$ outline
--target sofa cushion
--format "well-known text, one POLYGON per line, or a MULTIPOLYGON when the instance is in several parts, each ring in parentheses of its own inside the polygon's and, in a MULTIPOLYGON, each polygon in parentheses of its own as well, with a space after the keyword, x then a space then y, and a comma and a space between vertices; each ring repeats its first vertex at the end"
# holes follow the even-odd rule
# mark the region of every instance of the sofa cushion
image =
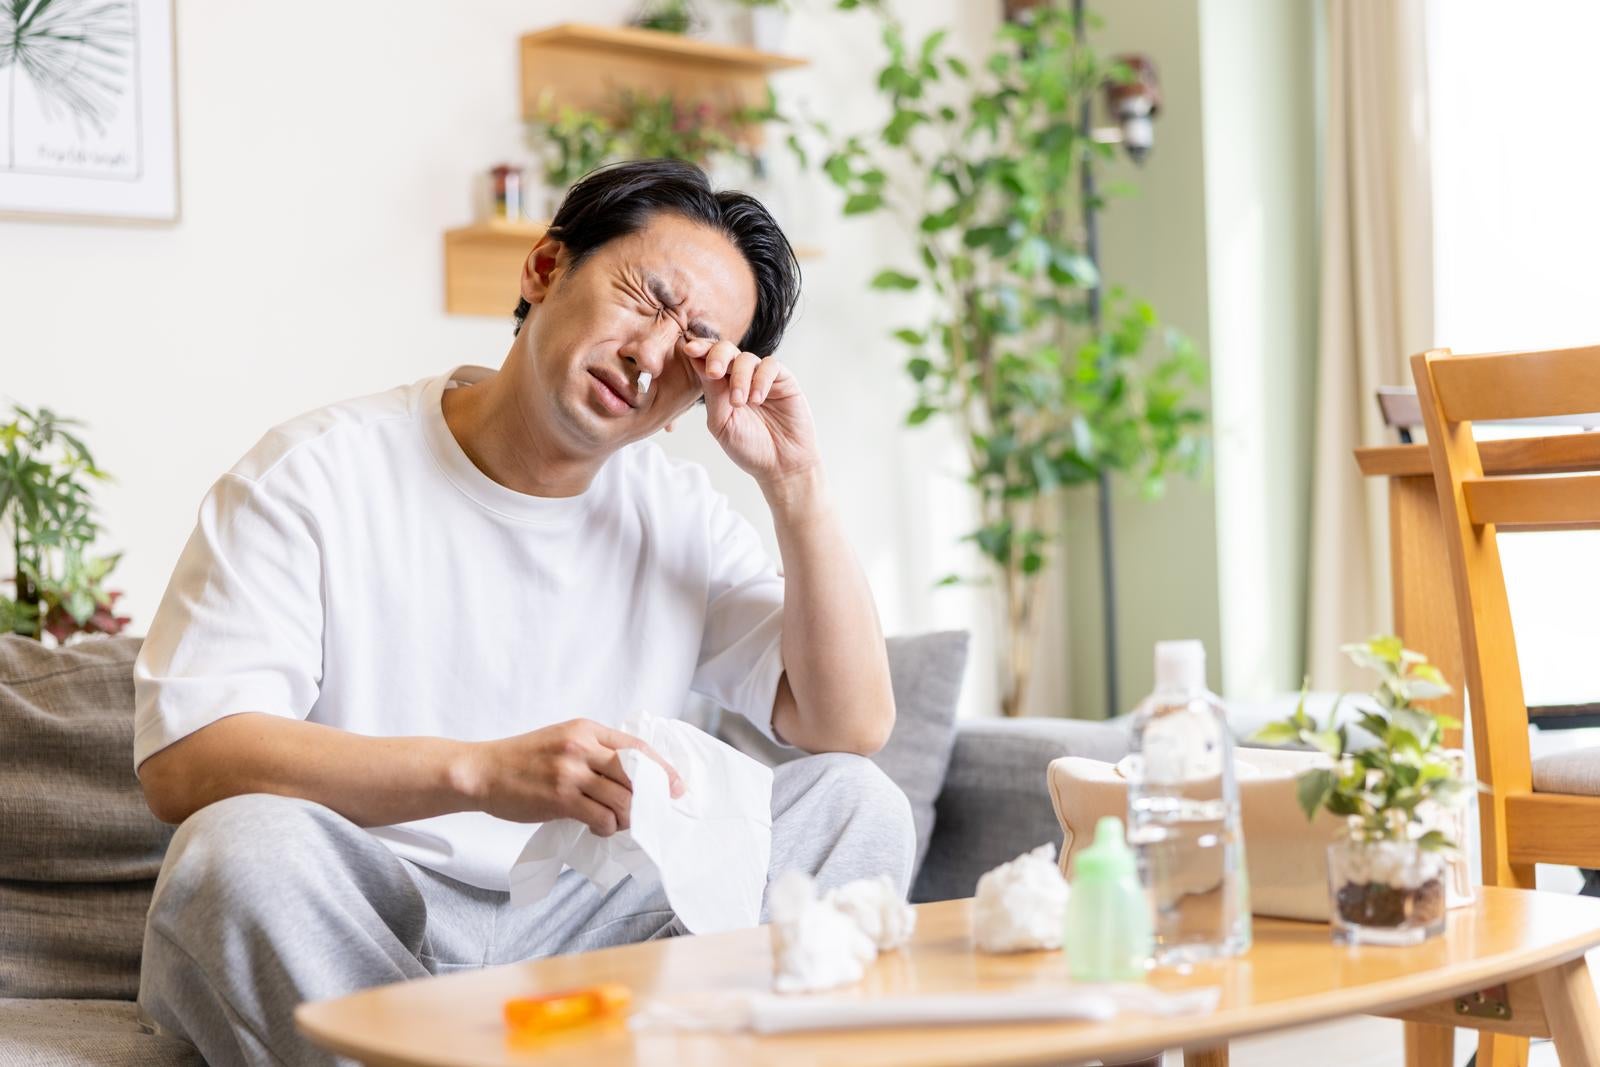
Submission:
POLYGON ((138 638, 105 638, 53 649, 17 635, 0 636, 0 826, 0 878, 56 882, 119 882, 155 878, 173 829, 156 820, 145 805, 132 765, 133 715, 132 665, 141 643, 138 638))
POLYGON ((140 644, 134 637, 90 640, 55 650, 16 635, 0 636, 0 828, 0 925, 5 949, 0 955, 0 997, 131 997, 136 993, 145 911, 172 830, 149 813, 132 770, 133 662, 140 644))
POLYGON ((140 1022, 135 1004, 127 1001, 53 999, 35 1000, 0 999, 0 1067, 206 1067, 196 1048, 180 1038, 156 1033, 140 1022))
POLYGON ((0 996, 133 999, 137 994, 144 926, 153 886, 150 880, 109 883, 53 883, 0 880, 0 929, 5 951, 0 952, 0 996))
POLYGON ((944 785, 937 802, 937 825, 923 867, 912 889, 911 900, 916 903, 972 896, 981 874, 1045 842, 1060 845, 1062 838, 1048 790, 1047 769, 1054 758, 1076 756, 1115 762, 1128 752, 1127 733, 1118 723, 1051 718, 975 719, 961 723, 944 785))
MULTIPOLYGON (((890 672, 896 706, 896 722, 888 743, 872 759, 902 790, 910 802, 917 833, 916 869, 921 865, 933 833, 936 800, 942 787, 954 742, 954 722, 966 665, 969 637, 965 631, 946 631, 913 636, 891 637, 887 641, 890 672)), ((717 733, 730 744, 772 766, 803 754, 797 750, 781 748, 765 738, 742 716, 723 715, 717 733)))

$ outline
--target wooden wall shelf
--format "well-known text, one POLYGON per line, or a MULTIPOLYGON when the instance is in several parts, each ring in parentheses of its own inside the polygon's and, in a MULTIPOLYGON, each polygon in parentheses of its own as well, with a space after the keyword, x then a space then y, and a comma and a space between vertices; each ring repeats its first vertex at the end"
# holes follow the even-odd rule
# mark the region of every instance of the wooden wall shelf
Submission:
MULTIPOLYGON (((518 287, 522 263, 547 226, 544 221, 513 222, 496 221, 483 222, 447 231, 445 237, 446 311, 450 313, 503 317, 509 319, 518 300, 518 287)), ((821 256, 822 249, 812 246, 795 245, 796 258, 805 259, 821 256)))
POLYGON ((547 227, 543 222, 512 223, 495 221, 476 224, 451 230, 445 234, 446 311, 450 313, 510 317, 517 303, 521 263, 547 227))
MULTIPOLYGON (((766 102, 768 75, 806 65, 804 59, 651 30, 567 23, 524 35, 521 39, 521 92, 523 117, 532 120, 546 103, 599 111, 615 101, 618 91, 629 90, 707 100, 726 108, 763 106, 766 102)), ((521 264, 547 226, 541 222, 513 223, 494 221, 449 230, 445 235, 445 306, 449 313, 510 317, 516 303, 521 264)), ((798 256, 819 255, 818 250, 795 248, 798 256)))
POLYGON ((666 92, 685 98, 711 98, 726 106, 761 106, 767 98, 766 79, 770 74, 807 65, 803 59, 663 32, 626 27, 607 27, 568 23, 525 35, 521 40, 522 111, 527 120, 538 116, 542 101, 594 110, 603 109, 620 90, 635 90, 658 94, 666 92))

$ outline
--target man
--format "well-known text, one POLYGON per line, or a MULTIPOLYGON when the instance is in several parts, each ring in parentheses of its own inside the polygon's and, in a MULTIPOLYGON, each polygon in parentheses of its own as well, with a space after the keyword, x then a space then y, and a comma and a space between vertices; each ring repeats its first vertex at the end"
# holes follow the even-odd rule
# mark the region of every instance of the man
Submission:
MULTIPOLYGON (((510 908, 507 871, 535 823, 572 817, 602 836, 628 826, 631 788, 617 752, 644 745, 615 727, 637 711, 675 716, 693 691, 747 717, 776 741, 813 753, 775 771, 772 873, 800 867, 828 885, 885 872, 906 888, 914 846, 907 800, 867 759, 887 739, 894 716, 885 649, 868 586, 825 495, 810 409, 793 374, 772 355, 796 303, 799 273, 783 234, 755 199, 710 190, 697 167, 648 160, 599 170, 573 189, 523 266, 517 335, 498 373, 474 367, 305 415, 273 430, 209 492, 137 663, 136 767, 152 811, 181 826, 166 857, 147 924, 139 1002, 158 1026, 191 1039, 211 1065, 322 1062, 293 1031, 293 1006, 368 985, 681 932, 659 887, 627 881, 604 893, 570 870, 540 905, 510 908), (764 492, 782 553, 783 576, 698 467, 671 461, 647 439, 703 398, 712 436, 764 492)), ((667 767, 675 796, 696 786, 667 767)))

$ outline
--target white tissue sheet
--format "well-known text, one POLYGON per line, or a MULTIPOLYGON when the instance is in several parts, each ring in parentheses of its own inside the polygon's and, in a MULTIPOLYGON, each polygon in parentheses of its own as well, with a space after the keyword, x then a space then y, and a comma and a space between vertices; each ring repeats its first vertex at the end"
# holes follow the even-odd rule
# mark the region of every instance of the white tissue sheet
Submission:
POLYGON ((665 770, 639 750, 622 750, 618 757, 632 784, 631 829, 600 838, 577 820, 563 819, 540 825, 510 869, 511 903, 521 906, 536 903, 548 896, 565 866, 580 872, 601 889, 610 889, 625 877, 660 880, 670 906, 693 934, 758 926, 770 859, 772 770, 685 722, 644 714, 624 724, 621 729, 643 740, 677 770, 685 785, 684 795, 673 800, 665 770))
POLYGON ((1146 987, 1112 986, 1066 987, 1045 991, 1003 990, 981 993, 883 997, 835 996, 799 998, 747 993, 727 993, 653 999, 638 1006, 629 1021, 634 1030, 671 1030, 773 1033, 882 1027, 992 1024, 1031 1021, 1105 1021, 1123 1013, 1170 1017, 1212 1013, 1221 999, 1218 986, 1168 992, 1146 987))
POLYGON ((915 929, 916 912, 895 888, 892 879, 886 874, 873 878, 859 879, 827 892, 822 899, 854 920, 881 952, 896 949, 908 941, 915 929))
POLYGON ((987 952, 1009 952, 1060 948, 1069 888, 1054 860, 1055 845, 1047 843, 984 874, 977 884, 973 913, 975 939, 979 948, 987 952))
POLYGON ((879 951, 877 945, 852 916, 817 895, 814 880, 803 872, 789 870, 774 880, 768 900, 772 926, 774 965, 774 989, 780 993, 801 993, 829 989, 859 981, 879 951))

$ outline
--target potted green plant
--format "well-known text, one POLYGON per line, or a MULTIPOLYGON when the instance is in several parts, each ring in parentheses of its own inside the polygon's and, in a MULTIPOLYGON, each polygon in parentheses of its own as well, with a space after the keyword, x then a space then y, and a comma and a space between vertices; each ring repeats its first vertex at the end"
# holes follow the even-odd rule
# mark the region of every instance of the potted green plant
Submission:
POLYGON ((684 160, 706 168, 728 162, 755 169, 756 158, 744 133, 751 124, 765 120, 766 110, 721 105, 709 99, 687 100, 669 92, 656 93, 622 90, 613 94, 605 109, 593 111, 543 101, 535 118, 527 125, 528 143, 542 158, 542 176, 554 208, 571 185, 588 172, 605 163, 634 158, 670 158, 684 160))
POLYGON ((882 5, 868 0, 840 0, 839 6, 877 11, 888 58, 875 80, 889 107, 887 121, 873 132, 839 136, 825 121, 789 119, 789 145, 805 166, 822 141, 821 168, 843 193, 845 215, 893 212, 907 225, 911 243, 906 261, 877 273, 870 283, 876 290, 924 294, 926 314, 892 334, 904 345, 917 398, 906 420, 914 426, 938 417, 955 421, 967 454, 967 479, 977 496, 980 523, 968 536, 991 567, 1001 605, 1000 704, 1007 716, 1021 713, 1031 671, 1042 583, 1058 534, 1063 489, 1097 483, 1103 471, 1134 478, 1149 495, 1159 495, 1169 474, 1195 472, 1203 463, 1205 415, 1197 396, 1205 368, 1187 338, 1161 324, 1150 305, 1111 289, 1101 331, 1093 330, 1089 304, 1100 275, 1083 242, 1081 165, 1088 156, 1110 152, 1081 131, 1078 118, 1107 81, 1128 76, 1075 38, 1070 12, 1042 4, 1028 21, 1001 26, 988 61, 975 68, 945 47, 946 30, 935 31, 914 44, 882 5))
POLYGON ((0 595, 0 630, 40 639, 47 632, 60 643, 83 633, 117 634, 131 621, 114 613, 119 592, 104 589, 104 583, 120 557, 116 555, 95 556, 88 551, 100 533, 90 492, 91 483, 107 479, 75 431, 79 424, 42 408, 37 411, 14 405, 12 422, 0 424, 0 530, 9 531, 13 554, 12 596, 0 595))
POLYGON ((696 28, 700 22, 699 16, 691 0, 644 0, 630 21, 635 27, 677 34, 685 34, 696 28))
POLYGON ((1326 725, 1319 727, 1300 704, 1291 718, 1266 725, 1254 739, 1267 744, 1302 744, 1323 753, 1327 763, 1303 772, 1298 779, 1298 799, 1309 820, 1323 809, 1346 820, 1344 832, 1327 850, 1331 927, 1335 941, 1351 944, 1410 945, 1443 932, 1447 899, 1446 857, 1458 847, 1453 835, 1460 832, 1459 806, 1475 789, 1466 778, 1460 753, 1443 749, 1441 730, 1458 722, 1416 706, 1451 692, 1442 675, 1423 655, 1404 648, 1398 636, 1381 635, 1342 648, 1356 663, 1379 673, 1379 684, 1371 695, 1376 707, 1362 710, 1354 724, 1371 743, 1353 746, 1350 726, 1337 723, 1337 704, 1326 725))

